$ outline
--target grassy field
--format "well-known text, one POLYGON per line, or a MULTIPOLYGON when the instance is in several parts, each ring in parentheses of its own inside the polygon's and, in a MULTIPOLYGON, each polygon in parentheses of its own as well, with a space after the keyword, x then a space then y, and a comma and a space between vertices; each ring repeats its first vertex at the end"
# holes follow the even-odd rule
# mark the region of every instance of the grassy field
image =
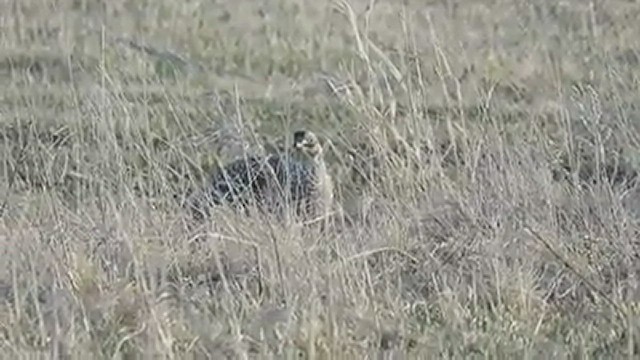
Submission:
POLYGON ((640 190, 636 184, 640 160, 640 4, 622 0, 545 2, 516 0, 440 1, 313 1, 291 0, 237 1, 20 0, 0 2, 0 349, 3 358, 176 358, 399 359, 408 358, 638 358, 640 351, 640 190), (202 185, 215 166, 248 153, 260 153, 268 145, 302 127, 320 134, 336 189, 339 210, 331 227, 323 230, 240 215, 221 209, 203 224, 194 223, 180 203, 186 194, 202 185))

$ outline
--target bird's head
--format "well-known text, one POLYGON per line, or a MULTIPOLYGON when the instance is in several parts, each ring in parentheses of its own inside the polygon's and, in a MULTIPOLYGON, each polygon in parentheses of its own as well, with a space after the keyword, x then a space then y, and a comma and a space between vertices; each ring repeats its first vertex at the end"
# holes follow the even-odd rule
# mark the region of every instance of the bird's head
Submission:
POLYGON ((293 136, 293 153, 295 157, 301 160, 310 159, 316 160, 320 158, 322 154, 322 148, 320 143, 317 137, 313 132, 307 131, 302 130, 300 131, 296 131, 293 136))

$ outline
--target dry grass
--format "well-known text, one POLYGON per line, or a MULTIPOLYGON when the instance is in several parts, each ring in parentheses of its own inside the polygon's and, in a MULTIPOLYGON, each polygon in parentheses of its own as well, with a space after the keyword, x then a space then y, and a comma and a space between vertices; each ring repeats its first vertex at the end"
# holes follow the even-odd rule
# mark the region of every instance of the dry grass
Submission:
POLYGON ((226 1, 24 0, 0 3, 0 265, 0 352, 11 358, 335 358, 636 358, 640 350, 640 207, 636 177, 639 161, 639 5, 623 0, 546 2, 528 1, 226 1), (327 231, 245 217, 222 209, 200 227, 190 222, 178 199, 201 184, 215 164, 255 151, 300 127, 322 134, 346 222, 337 222, 327 231))

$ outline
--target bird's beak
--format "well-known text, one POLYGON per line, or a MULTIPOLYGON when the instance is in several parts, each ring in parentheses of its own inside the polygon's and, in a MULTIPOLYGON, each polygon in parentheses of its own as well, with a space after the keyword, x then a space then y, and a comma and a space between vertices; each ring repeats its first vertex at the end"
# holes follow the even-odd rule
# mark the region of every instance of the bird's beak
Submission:
POLYGON ((306 144, 306 142, 302 141, 304 142, 299 142, 295 144, 295 148, 298 149, 302 149, 306 144))

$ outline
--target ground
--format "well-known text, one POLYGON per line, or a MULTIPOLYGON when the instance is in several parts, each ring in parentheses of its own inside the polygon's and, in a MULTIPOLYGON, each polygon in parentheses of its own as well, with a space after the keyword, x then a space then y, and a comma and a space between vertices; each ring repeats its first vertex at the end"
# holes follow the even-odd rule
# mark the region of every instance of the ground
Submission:
POLYGON ((640 5, 624 0, 584 1, 312 1, 292 0, 236 1, 23 0, 0 4, 0 347, 9 357, 88 358, 387 358, 634 358, 640 353, 640 215, 636 180, 639 163, 640 5), (205 223, 194 223, 180 203, 218 165, 248 153, 260 153, 301 127, 320 134, 340 205, 328 226, 320 228, 217 209, 205 223))

